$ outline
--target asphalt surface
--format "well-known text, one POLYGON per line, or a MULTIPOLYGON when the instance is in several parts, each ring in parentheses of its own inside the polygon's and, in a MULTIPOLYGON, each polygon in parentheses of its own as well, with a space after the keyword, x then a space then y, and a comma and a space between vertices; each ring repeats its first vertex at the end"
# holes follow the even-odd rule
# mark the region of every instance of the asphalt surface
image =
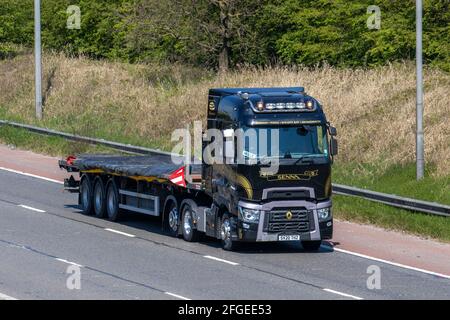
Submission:
POLYGON ((207 240, 196 243, 190 243, 169 236, 161 231, 161 224, 158 219, 129 213, 119 224, 80 214, 76 206, 77 195, 63 192, 60 184, 7 172, 0 170, 0 298, 11 297, 21 299, 246 299, 450 299, 450 280, 443 278, 335 251, 326 243, 317 254, 304 252, 300 245, 289 243, 245 245, 240 252, 224 252, 217 241, 207 240), (380 267, 381 289, 367 289, 368 267, 373 265, 380 267), (71 289, 67 285, 73 266, 79 265, 81 289, 71 289))

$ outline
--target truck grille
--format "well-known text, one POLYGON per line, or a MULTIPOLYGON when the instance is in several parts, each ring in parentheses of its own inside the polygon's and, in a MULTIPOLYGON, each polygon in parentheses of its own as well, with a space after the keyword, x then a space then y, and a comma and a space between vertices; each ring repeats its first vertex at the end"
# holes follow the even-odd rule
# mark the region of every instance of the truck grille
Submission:
POLYGON ((311 226, 310 222, 312 215, 312 211, 305 208, 277 208, 268 212, 267 217, 268 215, 268 222, 266 225, 266 231, 271 233, 286 232, 309 232, 311 226), (287 212, 291 212, 291 219, 287 219, 287 212))

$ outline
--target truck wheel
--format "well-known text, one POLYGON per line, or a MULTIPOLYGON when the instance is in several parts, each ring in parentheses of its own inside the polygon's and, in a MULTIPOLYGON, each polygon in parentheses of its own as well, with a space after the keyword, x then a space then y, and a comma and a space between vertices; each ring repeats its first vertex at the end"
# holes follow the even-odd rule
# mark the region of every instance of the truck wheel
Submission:
POLYGON ((106 211, 106 195, 104 183, 100 177, 95 178, 94 187, 94 211, 95 215, 99 218, 101 218, 105 217, 106 211))
POLYGON ((318 251, 321 245, 322 241, 320 240, 316 241, 303 241, 301 242, 303 247, 305 251, 318 251))
POLYGON ((81 208, 83 214, 90 215, 92 214, 93 208, 93 189, 91 181, 89 177, 85 175, 83 175, 81 179, 80 190, 79 200, 80 210, 81 208))
POLYGON ((106 200, 106 212, 109 220, 114 221, 116 221, 120 219, 121 215, 121 211, 119 207, 119 195, 118 190, 115 183, 113 179, 110 179, 107 185, 106 200))
POLYGON ((178 237, 179 216, 179 214, 177 206, 174 202, 171 202, 169 208, 165 217, 165 229, 169 230, 170 235, 174 237, 178 237))
POLYGON ((229 216, 226 212, 222 217, 222 219, 220 227, 220 233, 222 245, 223 250, 231 251, 236 250, 238 246, 237 242, 232 240, 231 235, 231 221, 229 216))
POLYGON ((183 208, 182 213, 181 227, 184 240, 185 240, 189 242, 193 242, 198 241, 199 236, 199 232, 194 228, 194 222, 193 211, 190 205, 186 204, 183 208))

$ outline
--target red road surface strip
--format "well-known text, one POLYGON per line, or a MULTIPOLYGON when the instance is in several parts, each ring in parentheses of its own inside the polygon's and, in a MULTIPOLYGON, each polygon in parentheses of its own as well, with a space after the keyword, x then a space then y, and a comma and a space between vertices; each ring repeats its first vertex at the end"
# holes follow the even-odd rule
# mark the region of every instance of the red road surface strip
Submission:
MULTIPOLYGON (((390 231, 369 225, 363 225, 344 221, 334 220, 334 236, 333 241, 335 248, 342 249, 344 253, 354 253, 365 256, 383 260, 408 267, 416 268, 445 276, 450 278, 450 244, 422 238, 394 231, 390 231)), ((22 150, 13 150, 4 145, 0 145, 0 167, 61 181, 71 175, 58 168, 58 158, 46 156, 22 150)))

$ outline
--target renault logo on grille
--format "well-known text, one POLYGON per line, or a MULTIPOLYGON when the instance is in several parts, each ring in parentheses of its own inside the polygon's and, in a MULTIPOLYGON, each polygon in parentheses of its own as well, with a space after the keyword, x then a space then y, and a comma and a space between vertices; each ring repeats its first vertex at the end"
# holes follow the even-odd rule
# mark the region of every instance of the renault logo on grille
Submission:
POLYGON ((293 216, 291 211, 287 211, 286 215, 286 219, 289 220, 291 220, 293 216))

